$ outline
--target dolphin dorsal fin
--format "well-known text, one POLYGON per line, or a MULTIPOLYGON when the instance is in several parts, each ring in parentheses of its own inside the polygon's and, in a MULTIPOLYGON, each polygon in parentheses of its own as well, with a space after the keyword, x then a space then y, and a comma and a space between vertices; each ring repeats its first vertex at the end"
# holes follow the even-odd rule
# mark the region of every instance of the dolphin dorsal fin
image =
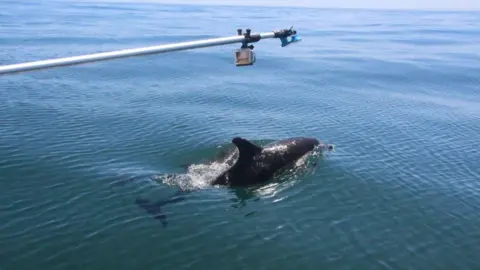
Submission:
POLYGON ((232 139, 232 143, 238 148, 239 152, 239 159, 243 159, 248 157, 252 157, 258 153, 262 151, 262 148, 256 145, 245 139, 238 137, 236 137, 232 139))
POLYGON ((225 183, 234 184, 241 180, 240 176, 245 174, 245 169, 248 168, 256 154, 260 153, 262 150, 262 148, 256 145, 245 139, 238 137, 232 138, 232 143, 236 146, 239 152, 238 158, 234 165, 224 172, 221 176, 216 179, 214 183, 219 184, 227 184, 225 183))

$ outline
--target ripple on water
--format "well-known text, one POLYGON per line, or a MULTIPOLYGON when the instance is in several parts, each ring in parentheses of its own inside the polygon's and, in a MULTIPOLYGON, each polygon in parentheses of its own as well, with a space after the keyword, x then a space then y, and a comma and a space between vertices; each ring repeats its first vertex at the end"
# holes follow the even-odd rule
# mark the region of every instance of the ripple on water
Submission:
POLYGON ((1 189, 9 191, 0 194, 2 268, 21 269, 109 268, 242 268, 284 269, 301 268, 410 268, 475 268, 478 264, 478 160, 479 103, 478 82, 478 22, 476 13, 395 12, 274 9, 253 9, 245 13, 242 7, 193 7, 144 5, 115 7, 84 4, 66 7, 60 2, 39 3, 34 6, 10 2, 3 15, 3 38, 0 63, 14 62, 135 46, 207 37, 230 32, 231 18, 235 17, 238 24, 250 24, 252 14, 260 20, 251 28, 278 27, 277 15, 303 14, 294 24, 310 25, 303 32, 306 38, 288 55, 282 47, 256 48, 262 60, 249 70, 230 66, 232 49, 205 50, 118 61, 113 64, 95 64, 7 77, 0 82, 0 179, 1 189), (137 197, 168 198, 176 188, 150 178, 160 175, 182 173, 181 165, 213 154, 216 147, 238 136, 254 139, 275 139, 297 135, 314 136, 336 145, 336 151, 321 159, 313 173, 287 179, 261 187, 250 197, 222 188, 206 188, 188 195, 187 200, 162 208, 170 223, 167 230, 132 203, 137 197), (171 27, 160 37, 152 21, 162 22, 171 27), (69 28, 57 28, 55 21, 64 21, 69 28), (199 24, 208 31, 198 35, 199 24))

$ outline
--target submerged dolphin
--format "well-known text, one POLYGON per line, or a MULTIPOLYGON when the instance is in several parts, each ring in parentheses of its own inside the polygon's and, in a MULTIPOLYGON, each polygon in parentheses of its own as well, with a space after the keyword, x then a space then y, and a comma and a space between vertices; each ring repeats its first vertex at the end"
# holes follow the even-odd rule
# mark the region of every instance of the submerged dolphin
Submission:
MULTIPOLYGON (((276 173, 281 172, 284 168, 297 162, 297 161, 316 148, 320 150, 333 150, 333 145, 325 144, 314 138, 302 137, 298 137, 290 138, 273 142, 261 147, 241 137, 236 137, 232 139, 234 147, 223 153, 212 162, 222 163, 228 165, 228 169, 212 180, 210 184, 232 187, 246 187, 266 182, 273 178, 276 173)), ((169 203, 176 202, 183 200, 185 198, 177 197, 183 193, 178 191, 172 198, 165 200, 154 202, 144 199, 138 199, 134 202, 156 219, 160 220, 165 227, 167 225, 166 216, 162 214, 161 207, 169 203)))

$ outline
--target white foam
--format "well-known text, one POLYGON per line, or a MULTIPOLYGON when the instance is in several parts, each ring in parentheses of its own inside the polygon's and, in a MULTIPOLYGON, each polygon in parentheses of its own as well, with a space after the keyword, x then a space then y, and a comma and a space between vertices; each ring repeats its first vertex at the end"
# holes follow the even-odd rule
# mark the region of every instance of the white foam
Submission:
MULTIPOLYGON (((156 176, 154 180, 168 185, 177 187, 183 190, 193 190, 211 187, 211 184, 217 177, 230 168, 230 164, 225 163, 214 162, 209 164, 193 164, 188 167, 186 173, 176 174, 169 174, 156 176)), ((297 160, 292 168, 288 170, 287 174, 296 174, 296 172, 309 166, 311 157, 315 158, 321 155, 321 151, 312 151, 307 153, 298 160, 297 160)))
POLYGON ((193 164, 188 167, 186 173, 181 174, 167 175, 163 175, 156 177, 155 181, 156 180, 168 185, 177 187, 183 190, 189 190, 200 189, 208 187, 211 187, 211 182, 222 173, 229 168, 228 164, 224 163, 212 163, 210 164, 193 164))

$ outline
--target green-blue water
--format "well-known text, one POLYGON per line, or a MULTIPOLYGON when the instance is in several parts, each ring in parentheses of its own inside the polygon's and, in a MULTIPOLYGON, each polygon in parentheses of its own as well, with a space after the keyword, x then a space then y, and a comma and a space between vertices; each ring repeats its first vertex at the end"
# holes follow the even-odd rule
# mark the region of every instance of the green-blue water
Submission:
MULTIPOLYGON (((0 64, 4 64, 236 34, 237 27, 263 32, 295 25, 304 41, 282 49, 278 40, 266 40, 256 44, 257 64, 245 69, 233 65, 233 51, 237 45, 104 62, 0 77, 0 270, 55 269, 447 269, 480 269, 480 165, 480 13, 468 12, 386 11, 181 6, 144 4, 94 4, 53 1, 1 1, 0 6, 0 64), (132 203, 137 197, 166 198, 176 191, 176 187, 148 180, 153 176, 182 172, 181 165, 207 158, 236 135, 256 141, 280 139, 292 136, 312 136, 336 145, 336 151, 323 157, 314 173, 265 186, 249 197, 225 188, 204 188, 188 195, 186 200, 163 207, 170 224, 165 228, 132 203), (118 180, 136 178, 124 185, 111 185, 118 180)), ((192 184, 201 184, 201 177, 192 175, 192 184)))

